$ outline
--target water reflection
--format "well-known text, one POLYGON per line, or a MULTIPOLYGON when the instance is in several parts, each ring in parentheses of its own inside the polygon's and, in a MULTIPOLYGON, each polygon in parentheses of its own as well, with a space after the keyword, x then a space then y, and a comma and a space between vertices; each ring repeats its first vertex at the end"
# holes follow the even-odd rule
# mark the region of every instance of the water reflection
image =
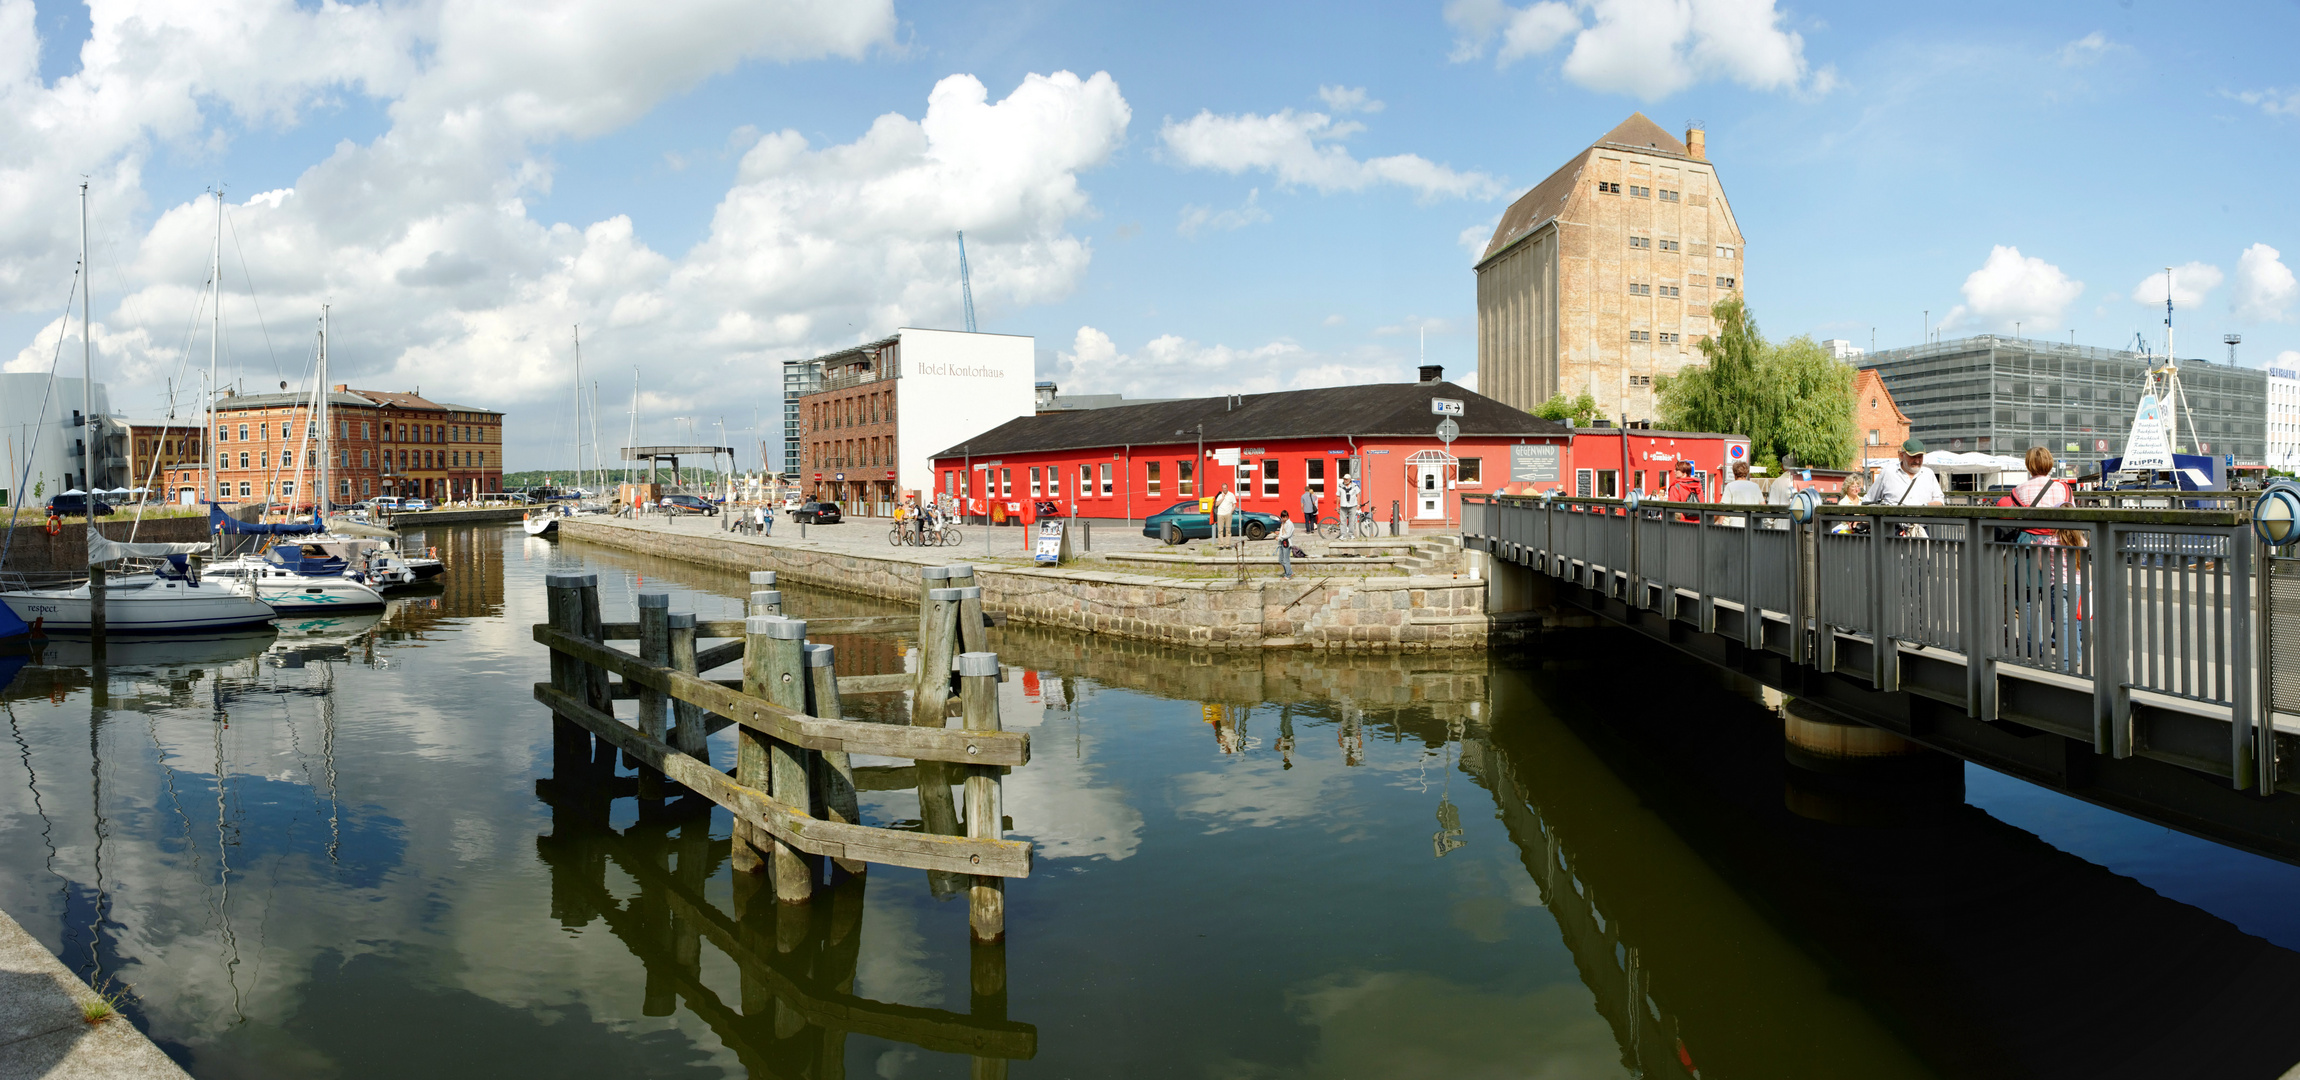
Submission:
MULTIPOLYGON (((1012 887, 1004 969, 968 948, 964 903, 939 901, 925 874, 880 868, 782 912, 728 870, 727 820, 667 799, 641 813, 631 773, 608 754, 582 760, 590 795, 556 789, 547 716, 526 697, 544 662, 531 637, 547 570, 595 569, 611 619, 653 588, 710 619, 739 612, 747 579, 563 543, 527 545, 516 530, 459 530, 428 538, 456 567, 448 584, 358 623, 297 625, 249 638, 117 644, 99 671, 82 651, 0 667, 12 782, 0 787, 0 904, 80 972, 128 987, 130 1013, 199 1076, 913 1076, 1016 1075, 1701 1077, 2274 1075, 2300 1056, 2281 1018, 2300 982, 2293 955, 1976 810, 1955 774, 1852 781, 1786 761, 1780 716, 1750 687, 1615 634, 1569 632, 1512 657, 1235 655, 1012 627, 995 632, 1005 726, 1032 733, 1033 761, 1005 779, 1006 811, 1038 850, 1033 876, 1012 887)), ((856 761, 866 821, 918 822, 918 772, 908 761, 856 761)), ((902 671, 907 635, 836 638, 842 674, 902 671)), ((784 587, 793 612, 817 618, 902 612, 877 601, 784 587)), ((847 715, 907 721, 899 694, 847 696, 847 715)), ((2240 856, 2209 864, 2230 889, 2273 886, 2240 856)))

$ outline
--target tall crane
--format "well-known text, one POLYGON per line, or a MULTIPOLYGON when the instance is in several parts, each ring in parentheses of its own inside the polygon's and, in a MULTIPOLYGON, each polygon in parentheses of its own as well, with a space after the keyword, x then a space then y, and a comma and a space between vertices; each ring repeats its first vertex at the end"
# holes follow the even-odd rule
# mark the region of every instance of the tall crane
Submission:
POLYGON ((965 331, 970 333, 977 332, 977 323, 971 289, 969 269, 964 246, 964 235, 962 230, 957 233, 959 251, 965 331))

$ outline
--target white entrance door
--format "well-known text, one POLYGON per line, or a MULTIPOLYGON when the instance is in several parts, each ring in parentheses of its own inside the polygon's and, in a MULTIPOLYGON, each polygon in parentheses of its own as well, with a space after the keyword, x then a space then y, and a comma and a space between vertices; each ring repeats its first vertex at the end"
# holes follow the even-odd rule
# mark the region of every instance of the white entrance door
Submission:
POLYGON ((1441 464, 1416 464, 1416 519, 1435 519, 1444 516, 1444 479, 1445 467, 1441 464))

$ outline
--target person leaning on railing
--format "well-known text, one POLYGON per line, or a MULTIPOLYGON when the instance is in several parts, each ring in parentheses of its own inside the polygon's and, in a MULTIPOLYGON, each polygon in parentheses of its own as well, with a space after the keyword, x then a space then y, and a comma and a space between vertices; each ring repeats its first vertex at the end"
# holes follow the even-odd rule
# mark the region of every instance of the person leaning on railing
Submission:
MULTIPOLYGON (((1995 502, 1999 507, 2046 508, 2069 506, 2072 502, 2072 493, 2067 482, 2055 480, 2050 475, 2055 463, 2054 455, 2046 447, 2036 446, 2026 451, 2025 464, 2030 477, 1995 502)), ((2022 531, 2017 542, 2023 544, 2050 544, 2055 542, 2055 530, 2051 528, 2030 528, 2022 531)))

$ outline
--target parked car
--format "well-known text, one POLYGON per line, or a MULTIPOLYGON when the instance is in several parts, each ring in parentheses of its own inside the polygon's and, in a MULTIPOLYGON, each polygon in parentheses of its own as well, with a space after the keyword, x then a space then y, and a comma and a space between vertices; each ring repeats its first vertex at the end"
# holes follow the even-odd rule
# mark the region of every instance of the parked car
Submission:
MULTIPOLYGON (((1165 524, 1171 520, 1179 526, 1181 540, 1212 538, 1212 515, 1199 509, 1198 499, 1188 499, 1174 504, 1146 518, 1142 533, 1147 537, 1167 540, 1165 524)), ((1262 540, 1276 531, 1279 521, 1274 515, 1259 512, 1240 510, 1233 513, 1231 526, 1249 540, 1262 540)))
POLYGON ((794 494, 785 498, 782 505, 783 512, 787 514, 795 513, 804 506, 805 501, 802 496, 794 494))
MULTIPOLYGON (((62 518, 85 516, 88 512, 88 496, 81 494, 60 494, 50 498, 47 507, 48 514, 62 518)), ((113 508, 101 498, 97 498, 94 504, 96 516, 108 516, 114 513, 113 508)))
POLYGON ((819 502, 811 501, 803 504, 796 510, 790 512, 794 521, 817 524, 838 524, 844 520, 839 505, 834 502, 819 502))
POLYGON ((712 503, 697 496, 689 494, 674 494, 664 497, 661 507, 670 513, 679 514, 688 513, 714 515, 719 514, 719 508, 712 503))
POLYGON ((432 502, 421 498, 407 498, 402 500, 399 510, 403 512, 409 512, 424 511, 432 509, 432 502))

